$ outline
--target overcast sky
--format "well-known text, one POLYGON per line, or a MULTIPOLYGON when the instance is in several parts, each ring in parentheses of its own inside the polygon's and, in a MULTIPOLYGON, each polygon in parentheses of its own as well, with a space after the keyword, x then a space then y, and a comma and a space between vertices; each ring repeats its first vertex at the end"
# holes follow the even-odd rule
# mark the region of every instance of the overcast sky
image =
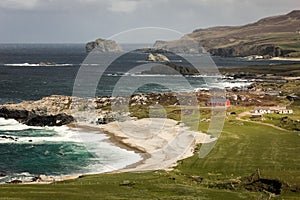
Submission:
MULTIPOLYGON (((189 33, 196 29, 220 25, 239 25, 254 22, 263 17, 274 15, 284 14, 296 9, 300 9, 300 0, 0 0, 0 43, 84 43, 99 37, 108 38, 115 34, 130 29, 144 27, 160 27, 166 28, 157 30, 163 34, 155 39, 175 39, 179 34, 174 34, 167 29, 172 29, 182 33, 189 33)), ((150 40, 148 32, 154 31, 148 28, 143 30, 139 35, 135 37, 135 41, 145 41, 150 40)))

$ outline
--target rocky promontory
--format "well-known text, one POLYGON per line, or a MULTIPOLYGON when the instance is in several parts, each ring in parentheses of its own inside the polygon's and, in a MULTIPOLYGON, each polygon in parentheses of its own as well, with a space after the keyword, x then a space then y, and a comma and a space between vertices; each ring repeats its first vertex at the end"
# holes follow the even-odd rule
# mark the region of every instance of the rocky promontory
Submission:
POLYGON ((0 106, 0 117, 7 119, 14 119, 21 123, 31 126, 60 126, 64 125, 69 124, 75 121, 75 120, 71 112, 68 112, 71 102, 72 102, 70 97, 56 95, 47 97, 37 101, 25 101, 20 103, 14 104, 5 104, 0 106))
POLYGON ((99 38, 94 41, 88 42, 86 45, 86 52, 90 52, 95 49, 96 50, 99 52, 121 52, 122 50, 121 46, 115 41, 113 40, 107 40, 99 38))
POLYGON ((35 111, 21 110, 8 109, 4 107, 0 109, 0 117, 2 117, 6 119, 14 119, 21 123, 31 126, 60 126, 71 123, 75 120, 74 119, 71 115, 63 114, 65 113, 54 115, 40 115, 34 112, 35 111))

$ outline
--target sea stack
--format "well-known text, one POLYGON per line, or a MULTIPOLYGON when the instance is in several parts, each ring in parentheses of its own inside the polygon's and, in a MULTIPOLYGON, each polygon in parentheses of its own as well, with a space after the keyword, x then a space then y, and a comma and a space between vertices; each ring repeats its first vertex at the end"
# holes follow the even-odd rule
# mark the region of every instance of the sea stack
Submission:
POLYGON ((88 53, 95 49, 99 52, 121 52, 122 50, 121 46, 115 41, 113 40, 107 40, 100 38, 94 41, 88 42, 86 45, 86 52, 88 53))

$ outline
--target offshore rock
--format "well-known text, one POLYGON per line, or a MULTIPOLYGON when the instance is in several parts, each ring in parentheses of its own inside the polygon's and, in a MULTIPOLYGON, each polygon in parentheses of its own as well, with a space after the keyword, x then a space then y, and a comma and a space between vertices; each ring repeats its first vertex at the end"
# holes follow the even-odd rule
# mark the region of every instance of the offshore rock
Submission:
POLYGON ((121 46, 120 45, 115 42, 117 41, 111 40, 107 40, 99 38, 100 39, 94 40, 96 41, 88 42, 86 45, 86 52, 90 52, 95 49, 98 52, 121 52, 122 50, 121 46))
POLYGON ((155 74, 172 75, 197 75, 199 74, 199 70, 198 72, 197 68, 190 66, 183 66, 172 63, 166 63, 164 66, 160 65, 153 66, 150 70, 146 71, 143 71, 142 74, 155 74))
POLYGON ((170 61, 167 56, 164 55, 159 53, 155 55, 151 53, 148 55, 148 61, 159 62, 170 62, 170 61))

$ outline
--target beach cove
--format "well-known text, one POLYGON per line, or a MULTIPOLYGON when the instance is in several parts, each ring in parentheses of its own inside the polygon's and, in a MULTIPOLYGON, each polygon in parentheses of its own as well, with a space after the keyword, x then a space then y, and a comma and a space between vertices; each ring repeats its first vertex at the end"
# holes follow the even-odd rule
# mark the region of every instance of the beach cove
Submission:
MULTIPOLYGON (((93 170, 85 173, 57 175, 47 175, 41 174, 31 181, 25 179, 21 180, 14 179, 10 180, 15 183, 34 184, 49 184, 54 182, 68 180, 77 178, 87 174, 111 173, 130 172, 135 172, 159 170, 171 170, 177 163, 177 161, 184 159, 193 155, 196 145, 200 143, 204 143, 212 141, 208 135, 199 132, 191 131, 186 127, 174 120, 168 119, 152 118, 154 119, 146 118, 139 120, 135 119, 122 122, 113 122, 103 125, 90 125, 81 123, 75 124, 71 124, 64 128, 65 130, 69 129, 73 134, 70 138, 75 138, 87 147, 87 151, 92 150, 86 146, 91 145, 91 141, 99 142, 99 147, 106 143, 114 145, 123 149, 129 152, 134 152, 137 154, 123 154, 123 156, 128 157, 126 163, 120 154, 119 159, 110 164, 109 161, 106 165, 102 166, 97 165, 93 166, 93 170), (160 130, 148 129, 151 125, 158 128, 160 130), (103 138, 103 132, 107 137, 103 138), (134 124, 139 124, 139 126, 134 126, 134 124), (79 135, 75 134, 79 132, 81 133, 79 135), (100 137, 95 136, 100 134, 100 137)), ((94 142, 94 153, 96 153, 97 148, 94 142)), ((101 159, 101 155, 99 154, 99 159, 101 159)), ((31 143, 34 142, 35 138, 31 143)))
MULTIPOLYGON (((21 176, 30 176, 27 179, 17 176, 12 179, 6 179, 6 183, 12 181, 17 182, 20 177, 21 181, 18 182, 47 183, 73 178, 77 178, 85 174, 91 174, 139 171, 168 170, 175 166, 179 160, 192 156, 198 143, 205 143, 213 141, 209 136, 200 132, 192 131, 182 123, 169 118, 146 118, 138 119, 124 114, 123 121, 115 121, 111 119, 117 114, 110 111, 100 109, 92 111, 84 110, 79 112, 75 112, 83 101, 87 103, 87 108, 107 105, 111 99, 105 97, 101 98, 97 98, 93 101, 84 101, 83 99, 73 98, 65 96, 50 96, 37 101, 24 102, 17 104, 9 104, 1 106, 1 117, 13 118, 19 121, 11 120, 3 120, 3 125, 7 124, 13 133, 9 136, 3 135, 2 139, 4 143, 16 145, 22 142, 32 148, 31 146, 56 143, 58 147, 58 157, 74 153, 74 157, 70 158, 70 166, 77 164, 71 160, 78 159, 71 144, 69 152, 64 152, 59 147, 59 142, 65 143, 71 142, 80 146, 80 155, 85 155, 86 159, 87 164, 82 166, 84 170, 80 170, 81 163, 75 171, 71 168, 72 173, 68 173, 68 168, 67 166, 61 175, 57 172, 52 174, 51 169, 42 171, 34 170, 28 174, 21 174, 21 176), (51 130, 54 138, 50 135, 43 135, 39 133, 38 137, 33 137, 33 133, 44 129, 51 130), (31 132, 23 137, 18 133, 14 133, 14 125, 24 131, 31 132), (94 119, 100 119, 108 123, 100 124, 95 123, 94 119), (60 130, 63 130, 62 134, 58 137, 60 130), (64 126, 57 128, 55 127, 60 125, 64 126), (10 137, 16 140, 14 141, 10 140, 10 137), (69 122, 75 119, 78 121, 69 122), (113 154, 109 155, 112 150, 113 154), (99 164, 96 160, 100 160, 99 164)), ((139 95, 132 98, 141 104, 140 99, 149 99, 160 96, 162 101, 166 103, 172 102, 174 97, 170 94, 160 94, 153 97, 145 95, 139 95)), ((52 155, 50 150, 41 150, 44 157, 52 155)), ((28 170, 17 172, 28 173, 28 170)))

